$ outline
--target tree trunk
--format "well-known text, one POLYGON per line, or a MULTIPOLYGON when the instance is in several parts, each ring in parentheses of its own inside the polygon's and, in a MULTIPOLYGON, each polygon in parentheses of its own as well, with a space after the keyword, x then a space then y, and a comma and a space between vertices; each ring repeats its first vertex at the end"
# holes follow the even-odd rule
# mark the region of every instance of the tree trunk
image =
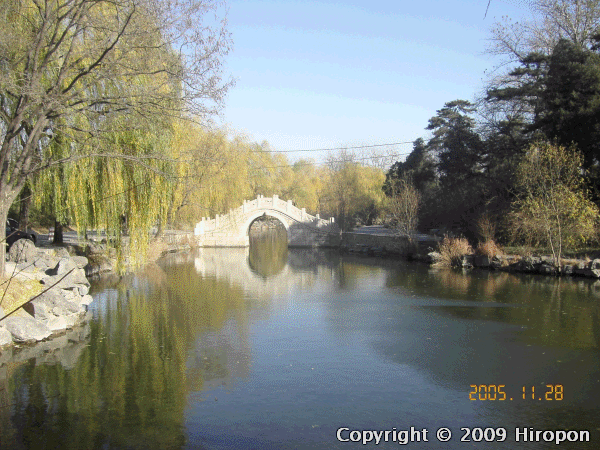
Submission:
POLYGON ((20 230, 27 231, 28 225, 28 220, 30 208, 31 200, 31 190, 27 184, 23 189, 20 194, 20 200, 19 223, 20 230))
POLYGON ((63 244, 63 226, 60 222, 56 221, 55 220, 54 233, 53 244, 63 244))
POLYGON ((19 190, 13 190, 5 186, 3 189, 0 189, 0 224, 5 225, 4 227, 0 227, 0 276, 4 276, 5 272, 6 252, 6 224, 9 210, 11 205, 19 193, 19 190))
POLYGON ((121 227, 121 235, 125 236, 128 235, 129 235, 128 222, 128 218, 126 214, 122 214, 120 217, 121 227))
POLYGON ((4 277, 5 271, 6 253, 6 223, 8 214, 9 206, 4 208, 0 208, 0 223, 4 224, 5 226, 0 228, 0 277, 4 277))
POLYGON ((154 237, 156 239, 161 238, 163 234, 163 221, 159 219, 156 233, 154 237))

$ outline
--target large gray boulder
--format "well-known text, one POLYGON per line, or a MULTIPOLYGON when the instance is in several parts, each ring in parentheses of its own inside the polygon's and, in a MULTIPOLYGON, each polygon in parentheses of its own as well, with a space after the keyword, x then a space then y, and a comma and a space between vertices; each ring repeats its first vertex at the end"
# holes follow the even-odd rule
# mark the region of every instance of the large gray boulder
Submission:
POLYGON ((111 272, 113 269, 113 262, 107 257, 101 254, 90 254, 88 257, 88 263, 85 267, 85 274, 88 276, 92 276, 101 274, 107 272, 111 272))
POLYGON ((89 256, 98 254, 102 254, 106 251, 106 246, 100 243, 92 242, 88 242, 88 244, 85 250, 85 254, 89 257, 89 256))
POLYGON ((574 266, 569 264, 568 264, 562 266, 561 272, 563 275, 570 276, 574 274, 574 266))
POLYGON ((72 328, 78 321, 85 309, 82 302, 88 296, 82 297, 72 290, 54 288, 44 293, 24 307, 25 310, 38 320, 47 326, 52 332, 72 328))
POLYGON ((77 267, 78 268, 83 270, 88 263, 88 258, 87 258, 84 256, 72 256, 71 258, 77 267))
POLYGON ((466 268, 472 268, 473 266, 474 255, 464 255, 460 258, 459 263, 459 267, 466 268))
POLYGON ((70 326, 67 322, 67 321, 64 316, 53 316, 44 322, 47 327, 52 331, 66 330, 68 328, 72 327, 72 323, 70 326))
POLYGON ((83 285, 89 288, 90 284, 86 277, 84 269, 78 267, 76 262, 71 258, 61 258, 55 267, 47 272, 49 276, 46 277, 41 280, 42 284, 50 286, 57 282, 60 282, 56 287, 63 289, 68 288, 74 288, 78 285, 83 285), (68 273, 70 273, 64 279, 60 279, 68 273))
POLYGON ((600 259, 595 259, 587 263, 584 261, 578 261, 573 270, 573 274, 577 275, 592 278, 600 278, 600 259))
POLYGON ((87 295, 83 295, 80 300, 80 305, 85 306, 86 306, 92 303, 93 302, 93 298, 91 295, 85 294, 87 295))
POLYGON ((52 333, 48 326, 37 320, 32 317, 25 317, 23 316, 17 317, 12 316, 3 321, 5 327, 11 334, 14 342, 23 343, 40 341, 49 337, 52 333))
POLYGON ((61 259, 68 258, 66 259, 70 258, 70 255, 67 249, 63 247, 55 247, 54 250, 54 254, 57 258, 61 259))
POLYGON ((30 302, 26 310, 35 318, 41 320, 48 320, 55 316, 59 316, 79 312, 80 309, 77 303, 70 301, 62 295, 62 291, 55 288, 43 293, 41 296, 30 302))
POLYGON ((8 253, 8 260, 13 262, 20 263, 32 263, 36 260, 38 251, 34 244, 31 240, 22 238, 13 243, 8 253))
POLYGON ((40 251, 37 258, 34 263, 34 266, 39 269, 44 270, 54 268, 58 262, 59 259, 45 251, 40 251))
POLYGON ((546 262, 542 262, 538 267, 537 269, 540 274, 550 275, 557 274, 558 270, 554 265, 555 264, 546 262))
POLYGON ((431 264, 435 264, 441 261, 442 257, 442 256, 439 252, 435 251, 434 251, 427 253, 427 261, 431 264))
POLYGON ((66 324, 66 328, 70 329, 72 328, 81 321, 84 317, 84 313, 83 312, 79 312, 77 313, 73 313, 62 317, 66 324))
POLYGON ((591 270, 600 270, 600 259, 595 259, 591 261, 590 260, 588 267, 591 270))
POLYGON ((5 327, 1 326, 0 327, 0 347, 2 347, 13 343, 12 335, 5 327))
POLYGON ((476 267, 485 268, 490 267, 492 259, 489 256, 485 255, 475 255, 473 259, 473 265, 476 267))
POLYGON ((537 269, 541 263, 541 258, 537 257, 530 256, 526 256, 521 260, 514 265, 514 269, 521 272, 532 273, 537 272, 537 269))
POLYGON ((69 302, 69 306, 76 309, 76 311, 74 310, 71 312, 83 312, 86 308, 82 306, 82 301, 84 297, 88 297, 87 295, 81 296, 78 290, 74 289, 75 290, 67 289, 62 289, 61 292, 63 297, 69 302))
POLYGON ((0 354, 0 366, 5 362, 21 363, 36 358, 36 364, 60 364, 67 369, 72 369, 89 341, 89 326, 85 326, 70 330, 49 340, 37 343, 35 346, 26 346, 19 350, 19 352, 13 355, 10 347, 4 352, 0 354), (10 356, 10 358, 4 358, 4 353, 10 356))
POLYGON ((61 258, 53 269, 48 271, 48 275, 63 275, 67 273, 72 270, 77 270, 77 265, 70 256, 61 258))

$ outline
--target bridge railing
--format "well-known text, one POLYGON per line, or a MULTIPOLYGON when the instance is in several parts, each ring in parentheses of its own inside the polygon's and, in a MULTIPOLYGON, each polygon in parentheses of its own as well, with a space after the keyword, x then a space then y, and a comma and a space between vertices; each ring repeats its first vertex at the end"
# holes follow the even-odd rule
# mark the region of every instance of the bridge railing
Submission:
POLYGON ((203 217, 201 222, 198 223, 195 230, 195 234, 199 235, 220 230, 224 231, 230 227, 239 225, 245 215, 254 211, 264 209, 271 209, 283 212, 294 220, 303 224, 316 227, 324 231, 332 230, 336 229, 333 218, 326 220, 320 218, 318 214, 315 216, 308 214, 304 208, 301 209, 294 206, 291 200, 286 201, 282 200, 276 195, 272 197, 266 197, 259 195, 256 199, 248 201, 245 200, 241 206, 224 215, 218 215, 213 219, 203 217))

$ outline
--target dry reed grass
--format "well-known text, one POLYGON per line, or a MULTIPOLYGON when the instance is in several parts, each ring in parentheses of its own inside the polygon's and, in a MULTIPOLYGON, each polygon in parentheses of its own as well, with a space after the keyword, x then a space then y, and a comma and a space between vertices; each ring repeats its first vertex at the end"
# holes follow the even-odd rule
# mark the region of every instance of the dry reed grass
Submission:
POLYGON ((475 251, 476 255, 487 256, 491 258, 498 255, 502 255, 503 253, 502 249, 496 244, 494 240, 490 239, 479 243, 475 251))
POLYGON ((438 251, 441 255, 438 262, 435 264, 438 266, 455 266, 460 265, 461 258, 465 255, 472 254, 473 250, 466 238, 453 238, 445 236, 441 243, 438 244, 438 251))
POLYGON ((27 280, 15 278, 10 279, 3 277, 0 280, 0 305, 3 308, 5 315, 19 308, 33 297, 39 294, 43 291, 44 287, 38 280, 27 280))

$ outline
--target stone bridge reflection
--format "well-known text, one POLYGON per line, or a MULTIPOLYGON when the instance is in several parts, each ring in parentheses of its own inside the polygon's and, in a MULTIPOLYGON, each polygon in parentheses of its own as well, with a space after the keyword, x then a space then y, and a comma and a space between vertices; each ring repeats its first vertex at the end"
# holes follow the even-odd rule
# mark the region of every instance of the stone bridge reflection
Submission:
POLYGON ((261 299, 284 298, 288 292, 304 289, 315 284, 319 279, 330 274, 333 278, 336 265, 335 260, 331 258, 331 253, 323 250, 309 249, 296 249, 292 252, 286 252, 275 254, 277 260, 266 262, 258 255, 253 260, 250 248, 225 249, 213 248, 200 248, 194 260, 194 266, 197 273, 203 277, 214 277, 239 287, 252 296, 261 299))

